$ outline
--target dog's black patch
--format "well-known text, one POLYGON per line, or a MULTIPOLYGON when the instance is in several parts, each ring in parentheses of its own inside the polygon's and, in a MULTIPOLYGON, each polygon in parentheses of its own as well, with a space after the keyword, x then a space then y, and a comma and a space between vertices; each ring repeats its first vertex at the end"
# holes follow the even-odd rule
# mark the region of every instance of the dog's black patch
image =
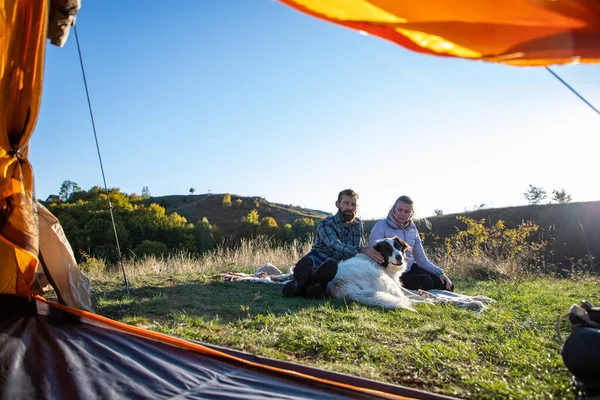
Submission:
POLYGON ((393 248, 386 240, 382 240, 382 241, 376 243, 375 248, 384 258, 384 260, 380 265, 384 267, 387 267, 389 260, 390 257, 393 253, 393 248))

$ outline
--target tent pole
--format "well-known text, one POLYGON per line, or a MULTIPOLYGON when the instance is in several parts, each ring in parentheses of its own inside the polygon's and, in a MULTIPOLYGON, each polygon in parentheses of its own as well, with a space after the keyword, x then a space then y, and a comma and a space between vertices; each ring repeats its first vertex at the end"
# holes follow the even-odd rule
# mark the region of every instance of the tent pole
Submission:
POLYGON ((549 72, 558 80, 562 83, 569 89, 577 96, 594 111, 599 115, 600 115, 600 111, 597 109, 587 100, 566 82, 561 78, 552 70, 548 67, 546 65, 545 69, 549 72))

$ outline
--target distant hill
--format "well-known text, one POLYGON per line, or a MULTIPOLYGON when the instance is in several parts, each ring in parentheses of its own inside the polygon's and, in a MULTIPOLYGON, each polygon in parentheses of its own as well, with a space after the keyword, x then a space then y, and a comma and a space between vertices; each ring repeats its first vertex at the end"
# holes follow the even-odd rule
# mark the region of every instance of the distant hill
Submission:
POLYGON ((261 197, 247 197, 231 194, 231 207, 223 207, 223 200, 224 194, 205 194, 191 195, 176 195, 152 197, 146 201, 150 203, 156 203, 164 207, 167 213, 175 212, 184 217, 190 223, 196 223, 205 216, 211 224, 216 224, 224 236, 230 236, 234 235, 241 219, 254 209, 258 211, 260 218, 273 217, 281 228, 288 223, 292 224, 298 218, 309 218, 315 221, 315 224, 331 214, 322 211, 306 209, 296 206, 272 203, 261 197))
POLYGON ((503 220, 508 228, 514 228, 523 221, 531 221, 540 226, 542 235, 545 238, 554 237, 553 251, 555 260, 547 260, 570 266, 569 257, 578 260, 590 254, 595 258, 595 264, 599 265, 600 255, 600 201, 593 202, 581 202, 562 204, 532 205, 516 207, 488 209, 484 209, 465 213, 436 216, 427 219, 431 224, 430 230, 422 220, 417 223, 420 231, 432 233, 441 238, 454 234, 458 229, 462 230, 466 227, 455 217, 462 215, 478 220, 485 218, 488 223, 503 220))

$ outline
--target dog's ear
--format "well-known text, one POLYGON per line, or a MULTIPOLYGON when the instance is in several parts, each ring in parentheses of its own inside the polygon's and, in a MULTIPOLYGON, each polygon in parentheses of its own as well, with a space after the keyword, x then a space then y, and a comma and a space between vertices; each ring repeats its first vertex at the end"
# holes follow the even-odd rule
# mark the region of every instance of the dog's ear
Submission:
POLYGON ((410 250, 410 246, 403 240, 396 236, 395 238, 394 236, 394 242, 398 243, 402 251, 410 250))
POLYGON ((393 246, 390 242, 389 239, 384 239, 377 242, 374 248, 380 253, 383 255, 391 255, 393 251, 393 246))

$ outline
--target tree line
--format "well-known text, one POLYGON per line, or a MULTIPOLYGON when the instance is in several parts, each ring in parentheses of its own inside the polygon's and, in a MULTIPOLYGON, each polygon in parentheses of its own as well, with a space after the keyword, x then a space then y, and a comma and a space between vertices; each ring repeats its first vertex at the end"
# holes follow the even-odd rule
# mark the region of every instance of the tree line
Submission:
MULTIPOLYGON (((530 205, 536 205, 540 203, 547 198, 547 193, 543 188, 530 184, 528 190, 523 193, 525 198, 530 205)), ((565 191, 565 189, 559 189, 561 190, 553 189, 552 192, 552 196, 551 201, 561 204, 565 204, 572 201, 572 196, 565 191)), ((487 204, 473 206, 473 210, 478 210, 488 208, 487 204)), ((441 209, 435 209, 434 212, 436 216, 444 215, 444 211, 441 209)), ((467 209, 465 206, 465 213, 467 209)))
MULTIPOLYGON (((96 185, 87 191, 81 189, 74 181, 64 181, 58 195, 50 195, 44 203, 59 220, 78 260, 86 256, 106 259, 110 262, 115 262, 118 258, 114 231, 116 230, 123 257, 151 255, 160 256, 173 252, 182 252, 199 255, 222 245, 235 246, 241 239, 261 235, 265 235, 282 242, 291 242, 296 239, 304 239, 315 230, 315 221, 309 218, 301 218, 280 227, 273 217, 261 217, 255 208, 237 222, 235 235, 224 237, 217 225, 213 224, 205 217, 193 223, 188 222, 186 218, 176 213, 167 214, 165 207, 151 202, 150 192, 146 186, 142 189, 142 195, 123 193, 117 188, 106 190, 96 185), (115 229, 113 229, 109 208, 113 210, 115 229)), ((231 205, 230 195, 224 195, 224 208, 231 205)))

